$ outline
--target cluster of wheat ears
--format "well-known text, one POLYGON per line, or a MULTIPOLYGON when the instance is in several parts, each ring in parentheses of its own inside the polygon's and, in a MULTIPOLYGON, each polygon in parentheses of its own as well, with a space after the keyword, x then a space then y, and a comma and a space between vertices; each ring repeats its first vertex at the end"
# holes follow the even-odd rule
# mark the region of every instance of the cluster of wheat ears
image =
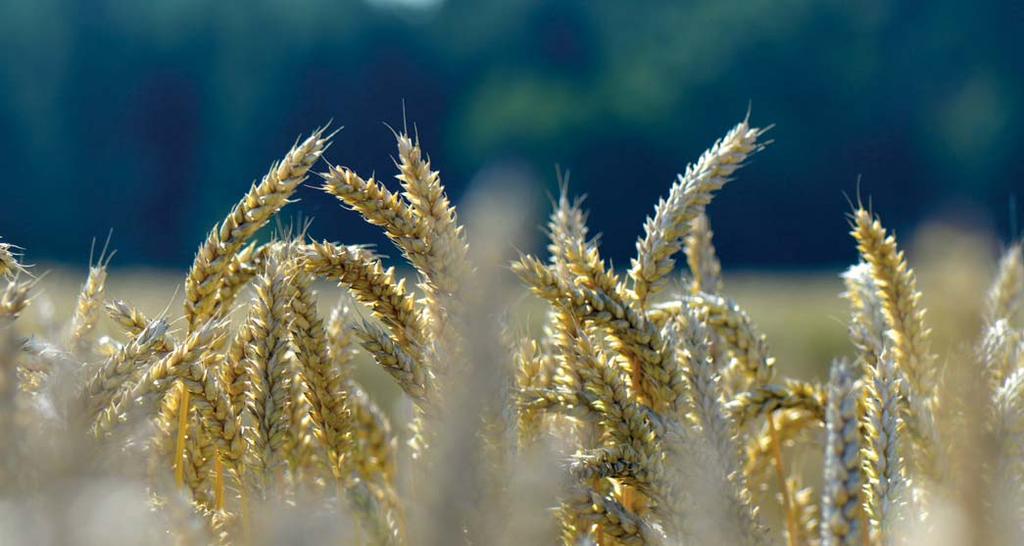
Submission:
POLYGON ((313 543, 512 544, 900 544, 942 526, 944 501, 970 481, 984 537, 1021 537, 1024 430, 1024 335, 1015 319, 1024 301, 1024 265, 1019 244, 1007 250, 988 298, 984 330, 973 354, 973 384, 948 385, 934 355, 915 277, 895 239, 870 211, 858 206, 849 219, 861 260, 844 274, 855 358, 834 361, 827 385, 778 377, 765 339, 746 312, 724 292, 705 206, 762 143, 763 132, 743 120, 681 173, 646 222, 627 273, 616 272, 602 257, 579 202, 561 192, 547 226, 549 258, 519 255, 510 270, 549 306, 542 332, 519 333, 486 292, 496 282, 475 262, 504 254, 473 251, 437 173, 408 132, 396 134, 399 192, 338 165, 319 174, 323 189, 385 233, 415 272, 415 291, 367 248, 281 235, 259 244, 253 237, 287 204, 331 140, 322 129, 294 145, 209 234, 185 279, 183 315, 148 318, 129 302, 104 299, 108 258, 92 265, 68 325, 41 324, 31 331, 20 321, 37 283, 14 246, 0 243, 0 274, 9 279, 0 301, 0 501, 59 512, 46 492, 89 473, 142 481, 153 540, 183 543, 299 543, 300 531, 318 530, 313 543), (359 348, 390 374, 411 403, 407 462, 399 464, 399 431, 352 376, 352 358, 359 348), (545 522, 517 517, 530 473, 544 476, 552 497, 537 501, 545 522), (313 285, 323 279, 336 282, 354 299, 321 318, 313 285), (986 457, 968 466, 976 481, 950 479, 964 465, 953 446, 969 437, 987 443, 986 457), (793 450, 821 453, 822 466, 802 479, 793 450), (682 252, 690 269, 674 294, 664 289, 682 252), (947 403, 943 388, 972 390, 971 405, 947 403), (555 443, 563 450, 547 458, 523 459, 555 443), (98 336, 104 313, 119 335, 98 336))

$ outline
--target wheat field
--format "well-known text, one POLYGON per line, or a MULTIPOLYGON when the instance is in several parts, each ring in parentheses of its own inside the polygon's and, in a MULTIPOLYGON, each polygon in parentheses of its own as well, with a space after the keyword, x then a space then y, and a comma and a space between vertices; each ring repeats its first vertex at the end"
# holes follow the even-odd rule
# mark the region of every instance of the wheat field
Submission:
POLYGON ((1019 544, 1024 538, 1021 470, 1024 465, 1024 265, 1020 243, 1010 243, 997 261, 986 236, 933 226, 914 241, 912 258, 882 220, 885 209, 854 204, 847 221, 858 260, 843 271, 799 275, 723 274, 706 210, 719 190, 743 192, 738 170, 765 147, 764 131, 743 119, 683 170, 637 231, 636 255, 625 268, 612 268, 587 225, 587 213, 564 180, 547 222, 546 255, 525 254, 532 231, 528 200, 508 186, 486 186, 455 207, 417 137, 397 131, 396 185, 326 161, 331 135, 321 128, 295 144, 211 230, 184 277, 162 271, 119 271, 106 247, 94 254, 85 273, 29 265, 33 250, 0 242, 0 439, 0 533, 4 544, 531 544, 601 545, 776 544, 796 545, 1019 544), (267 229, 305 181, 339 200, 339 214, 352 214, 381 229, 393 245, 400 268, 389 266, 383 250, 315 236, 316 225, 267 229))

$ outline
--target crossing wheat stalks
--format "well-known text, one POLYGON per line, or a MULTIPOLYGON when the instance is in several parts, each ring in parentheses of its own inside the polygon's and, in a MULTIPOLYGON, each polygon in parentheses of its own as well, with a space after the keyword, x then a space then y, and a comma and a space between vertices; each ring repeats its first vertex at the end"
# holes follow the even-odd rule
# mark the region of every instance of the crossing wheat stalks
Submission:
MULTIPOLYGON (((323 128, 296 142, 211 230, 184 278, 184 308, 149 318, 130 301, 106 298, 111 252, 91 264, 65 328, 44 328, 26 319, 39 289, 17 246, 0 242, 0 530, 10 521, 41 522, 63 537, 77 537, 101 527, 81 525, 81 503, 102 506, 113 483, 131 487, 146 507, 128 522, 107 515, 101 525, 140 530, 125 541, 188 544, 336 543, 341 544, 682 544, 897 545, 941 532, 959 483, 984 483, 971 524, 1010 544, 1024 540, 1024 386, 1024 263, 1020 242, 1007 247, 985 300, 978 342, 960 358, 977 371, 973 398, 956 399, 932 344, 923 297, 908 257, 877 214, 857 206, 849 218, 859 259, 835 282, 849 306, 849 358, 836 358, 826 383, 781 375, 767 338, 741 303, 729 296, 707 211, 717 191, 744 191, 741 183, 729 183, 766 141, 748 118, 737 123, 681 173, 638 230, 637 253, 625 272, 613 269, 587 225, 588 214, 563 179, 546 227, 548 257, 521 254, 508 265, 509 235, 486 223, 465 224, 416 136, 396 132, 395 185, 331 164, 316 174, 341 207, 381 230, 409 268, 407 277, 382 252, 350 241, 258 234, 295 196, 330 146, 323 128), (403 407, 391 412, 356 373, 357 357, 372 361, 395 385, 403 407), (514 277, 546 306, 538 328, 510 312, 505 282, 514 277), (979 440, 977 465, 964 469, 949 446, 968 433, 979 440), (324 286, 336 285, 342 299, 323 317, 318 303, 324 286), (673 285, 679 252, 688 265, 673 285)), ((499 219, 509 211, 476 205, 471 218, 499 219)))

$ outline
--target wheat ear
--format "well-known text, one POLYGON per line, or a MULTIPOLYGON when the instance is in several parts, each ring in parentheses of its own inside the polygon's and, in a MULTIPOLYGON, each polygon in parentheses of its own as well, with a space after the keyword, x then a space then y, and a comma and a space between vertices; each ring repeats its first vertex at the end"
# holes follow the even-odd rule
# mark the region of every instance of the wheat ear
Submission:
POLYGON ((1018 242, 1010 247, 1003 255, 1000 261, 996 278, 987 295, 986 318, 990 323, 1000 319, 1012 320, 1024 304, 1024 251, 1023 247, 1024 243, 1018 242))
POLYGON ((1003 512, 1009 512, 1014 519, 1015 525, 1019 525, 1019 509, 1024 483, 1024 427, 1024 368, 1020 368, 1010 374, 994 393, 992 400, 994 417, 992 425, 993 436, 996 440, 996 463, 992 475, 997 481, 995 488, 996 509, 1003 512))
POLYGON ((287 413, 290 394, 287 387, 291 355, 289 340, 290 304, 290 289, 287 285, 287 274, 281 258, 273 252, 254 281, 255 294, 247 317, 235 341, 237 345, 229 359, 228 373, 233 408, 240 408, 239 416, 242 436, 247 447, 243 466, 246 485, 260 495, 266 486, 269 472, 280 469, 284 459, 282 449, 286 444, 286 423, 291 419, 287 413))
POLYGON ((144 364, 164 346, 164 335, 169 327, 165 321, 158 320, 150 323, 116 353, 105 361, 85 384, 83 391, 89 400, 89 415, 94 415, 109 403, 126 382, 137 380, 144 373, 144 364))
MULTIPOLYGON (((106 302, 105 307, 108 317, 122 328, 131 341, 142 335, 153 322, 134 306, 124 300, 115 300, 106 302)), ((171 339, 165 330, 154 340, 154 350, 165 353, 171 349, 171 339)), ((164 319, 157 319, 158 322, 164 319)))
POLYGON ((370 322, 365 321, 360 325, 354 327, 354 331, 361 341, 362 347, 390 374, 394 377, 403 391, 422 407, 429 404, 429 389, 430 379, 427 370, 410 355, 383 330, 370 322))
POLYGON ((353 246, 343 246, 324 242, 310 244, 303 248, 302 263, 308 273, 338 281, 347 287, 360 302, 370 307, 375 317, 388 326, 391 333, 403 348, 417 357, 425 342, 424 337, 425 332, 414 298, 406 291, 404 279, 396 280, 393 268, 385 269, 378 258, 363 247, 353 246))
POLYGON ((582 398, 589 400, 588 404, 600 415, 599 424, 603 435, 609 440, 604 444, 619 449, 619 457, 629 468, 634 466, 638 469, 629 477, 634 485, 654 496, 665 497, 658 479, 660 472, 660 451, 655 448, 655 433, 647 421, 647 412, 637 403, 619 366, 593 346, 587 335, 580 333, 575 336, 574 351, 577 371, 582 381, 582 398))
POLYGON ((570 200, 567 194, 568 189, 564 182, 556 206, 549 219, 547 227, 549 242, 548 248, 550 253, 552 265, 558 274, 566 278, 571 278, 575 284, 613 294, 621 301, 629 303, 630 299, 625 285, 611 267, 605 264, 598 249, 597 239, 587 240, 588 229, 586 225, 587 213, 581 209, 582 199, 570 200))
POLYGON ((398 162, 399 174, 395 177, 402 183, 403 193, 420 225, 420 233, 424 234, 428 247, 423 273, 430 287, 444 297, 455 294, 466 271, 468 247, 461 227, 457 221, 455 210, 448 198, 437 171, 432 170, 429 159, 425 158, 417 138, 413 139, 406 133, 396 134, 399 155, 398 162))
POLYGON ((319 129, 306 139, 294 146, 279 163, 275 163, 259 183, 253 185, 247 194, 232 210, 219 226, 215 227, 198 251, 185 283, 185 315, 190 331, 211 316, 215 306, 217 293, 231 261, 253 235, 268 222, 277 211, 287 204, 295 190, 306 178, 306 174, 328 145, 328 140, 324 135, 324 129, 319 129))
POLYGON ((824 390, 818 385, 791 379, 787 379, 783 383, 763 385, 752 390, 740 393, 726 404, 726 408, 736 423, 737 427, 741 427, 750 420, 763 416, 769 416, 774 412, 781 409, 793 409, 802 410, 819 419, 824 420, 825 396, 824 390))
MULTIPOLYGON (((532 389, 541 389, 547 386, 543 376, 544 362, 546 356, 542 352, 538 343, 534 340, 525 338, 517 341, 512 348, 515 368, 515 382, 517 392, 522 393, 532 389)), ((542 414, 534 408, 530 408, 528 404, 518 404, 517 409, 517 445, 522 449, 534 445, 540 436, 542 425, 542 414)))
POLYGON ((859 388, 855 380, 855 367, 847 361, 840 360, 833 364, 829 385, 829 397, 826 414, 827 435, 825 453, 824 486, 822 501, 822 546, 859 546, 863 544, 865 530, 862 497, 863 478, 860 457, 861 450, 859 388))
POLYGON ((879 289, 870 264, 862 262, 849 268, 842 276, 846 289, 842 295, 850 304, 852 311, 850 330, 851 340, 858 349, 866 365, 873 367, 877 365, 886 342, 887 324, 879 289))
POLYGON ((767 422, 763 425, 761 430, 755 433, 747 443, 744 450, 745 454, 744 474, 752 479, 757 476, 761 476, 770 466, 772 457, 777 445, 781 443, 781 447, 824 422, 824 418, 807 411, 795 409, 780 409, 773 414, 775 421, 775 432, 771 431, 767 422))
MULTIPOLYGON (((16 319, 19 315, 29 304, 29 296, 31 288, 35 285, 35 281, 19 281, 13 280, 8 282, 2 294, 0 294, 0 316, 9 321, 16 319)), ((0 325, 4 325, 3 321, 0 321, 0 325)))
MULTIPOLYGON (((142 377, 136 383, 124 385, 101 412, 93 426, 93 433, 98 436, 103 436, 126 418, 126 411, 134 404, 141 404, 165 393, 174 381, 187 378, 196 382, 196 391, 202 391, 200 384, 204 378, 200 370, 194 370, 192 364, 196 363, 208 347, 223 335, 223 324, 212 323, 190 335, 165 356, 149 365, 142 377)), ((216 380, 215 374, 209 374, 211 380, 216 380)), ((218 394, 214 388, 209 394, 218 394)))
POLYGON ((884 353, 877 366, 867 366, 868 375, 864 384, 865 400, 864 430, 867 441, 861 453, 864 470, 867 514, 871 521, 874 540, 886 544, 895 543, 897 520, 905 500, 904 496, 908 490, 901 452, 900 441, 903 424, 899 406, 899 396, 900 381, 893 358, 888 353, 884 353))
POLYGON ((723 492, 729 505, 728 519, 735 529, 736 535, 745 544, 764 544, 766 532, 760 523, 753 505, 743 472, 743 464, 734 434, 735 426, 729 417, 722 399, 714 366, 707 353, 708 331, 699 312, 691 310, 686 318, 686 326, 681 338, 686 360, 686 374, 692 394, 693 410, 701 426, 703 435, 707 443, 712 447, 728 491, 723 492))
POLYGON ((561 274, 568 275, 566 252, 582 243, 586 242, 588 237, 587 214, 582 208, 582 198, 570 199, 567 186, 563 184, 558 198, 548 220, 546 230, 549 242, 547 247, 551 262, 561 274))
POLYGON ((692 293, 700 293, 717 294, 723 291, 723 282, 721 276, 721 266, 713 242, 713 233, 706 213, 701 213, 691 223, 690 231, 685 238, 684 249, 691 276, 690 288, 692 293))
POLYGON ((560 277, 552 268, 529 256, 525 256, 513 263, 512 269, 537 295, 560 307, 565 311, 587 322, 600 326, 606 326, 611 330, 614 349, 634 360, 639 369, 637 390, 655 411, 677 416, 685 409, 686 381, 678 364, 673 357, 670 344, 657 327, 631 305, 623 301, 615 294, 610 294, 602 290, 573 286, 570 281, 560 277))
POLYGON ((990 391, 993 392, 1002 385, 1006 378, 1020 366, 1019 361, 1024 352, 1024 333, 1012 328, 1006 319, 1000 319, 985 328, 980 349, 980 357, 989 380, 990 391))
POLYGON ((381 183, 372 177, 367 181, 354 172, 344 167, 333 167, 332 169, 319 175, 324 181, 323 190, 336 197, 347 206, 361 215, 368 223, 383 228, 385 233, 417 268, 422 270, 426 268, 427 243, 425 239, 424 227, 410 206, 397 194, 390 191, 381 183))
POLYGON ((103 293, 107 276, 107 268, 109 261, 113 254, 105 255, 105 247, 96 264, 90 266, 87 278, 79 294, 71 322, 69 344, 75 354, 82 355, 88 355, 92 348, 92 334, 99 319, 103 301, 103 293))
POLYGON ((667 197, 660 200, 653 216, 648 218, 644 226, 645 235, 637 241, 637 256, 633 259, 630 274, 633 280, 633 289, 636 299, 642 306, 650 296, 663 287, 665 277, 674 269, 673 255, 680 251, 694 219, 702 213, 716 191, 729 181, 736 170, 741 167, 748 157, 763 146, 757 142, 764 130, 750 127, 746 119, 732 129, 701 156, 696 163, 689 165, 684 173, 678 176, 667 197))
POLYGON ((658 545, 663 544, 667 541, 659 530, 654 528, 644 520, 632 514, 615 499, 592 490, 581 490, 567 503, 580 522, 587 524, 598 524, 602 534, 622 544, 630 546, 658 545))
POLYGON ((234 255, 228 264, 223 276, 220 287, 217 293, 215 308, 212 314, 216 317, 224 316, 231 308, 238 295, 243 289, 260 271, 269 252, 273 251, 278 242, 273 241, 259 246, 254 243, 247 245, 234 255))
POLYGON ((0 243, 0 277, 13 278, 24 271, 24 267, 18 260, 18 254, 14 251, 18 248, 8 243, 0 243))
POLYGON ((349 407, 347 390, 338 388, 332 381, 332 373, 328 350, 327 336, 323 323, 318 314, 316 296, 311 287, 309 275, 300 269, 300 264, 295 264, 293 282, 296 292, 291 301, 293 317, 293 334, 299 350, 298 355, 302 370, 310 388, 308 395, 313 411, 320 416, 324 436, 323 440, 331 451, 331 470, 337 474, 339 459, 351 453, 349 431, 354 427, 349 407))
POLYGON ((903 395, 908 402, 913 419, 907 421, 908 428, 913 434, 917 451, 913 461, 916 468, 934 477, 936 470, 935 448, 939 446, 934 421, 934 414, 937 401, 934 395, 938 373, 928 346, 929 331, 924 322, 924 310, 921 304, 915 274, 909 267, 902 251, 898 249, 895 237, 888 234, 880 222, 861 207, 853 213, 854 225, 853 234, 862 258, 871 265, 872 273, 885 313, 887 332, 897 369, 908 378, 903 395))
MULTIPOLYGON (((330 363, 327 379, 328 389, 332 396, 346 401, 350 426, 343 441, 349 450, 342 459, 345 471, 355 470, 368 494, 375 497, 378 510, 369 514, 375 523, 375 535, 385 543, 401 543, 404 536, 404 510, 394 485, 397 460, 397 441, 387 416, 374 402, 357 382, 351 378, 351 360, 356 352, 357 335, 349 323, 351 311, 347 306, 339 305, 332 310, 327 322, 326 333, 330 363), (343 398, 335 393, 345 393, 343 398)), ((334 446, 340 453, 344 447, 334 446)))

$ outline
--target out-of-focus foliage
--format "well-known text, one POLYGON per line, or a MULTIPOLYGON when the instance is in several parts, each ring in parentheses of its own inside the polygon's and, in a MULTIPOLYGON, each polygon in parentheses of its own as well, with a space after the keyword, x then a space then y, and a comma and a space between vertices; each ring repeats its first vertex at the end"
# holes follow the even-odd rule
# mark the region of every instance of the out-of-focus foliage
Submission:
MULTIPOLYGON (((186 264, 201 233, 266 166, 263 161, 295 134, 330 118, 349 128, 337 136, 333 158, 364 171, 388 158, 387 138, 367 138, 385 122, 401 126, 403 101, 456 197, 487 164, 511 164, 554 188, 553 165, 572 169, 574 189, 587 193, 608 255, 624 266, 637 226, 677 173, 720 131, 723 112, 739 115, 752 103, 758 121, 778 124, 769 136, 779 141, 751 165, 743 182, 723 192, 712 214, 726 266, 787 266, 848 262, 852 256, 840 215, 849 208, 841 194, 861 192, 883 202, 902 232, 932 214, 954 215, 1006 235, 1012 230, 1007 204, 1024 177, 1017 144, 1024 138, 1024 58, 1019 53, 1024 10, 1008 2, 938 2, 933 4, 791 0, 668 2, 567 1, 563 2, 453 0, 422 6, 319 0, 236 3, 39 0, 0 4, 0 141, 5 167, 0 189, 0 232, 51 259, 82 263, 91 238, 114 228, 120 263, 186 264)), ((339 214, 327 198, 307 190, 299 192, 318 229, 350 234, 345 241, 379 241, 373 230, 339 214)))

